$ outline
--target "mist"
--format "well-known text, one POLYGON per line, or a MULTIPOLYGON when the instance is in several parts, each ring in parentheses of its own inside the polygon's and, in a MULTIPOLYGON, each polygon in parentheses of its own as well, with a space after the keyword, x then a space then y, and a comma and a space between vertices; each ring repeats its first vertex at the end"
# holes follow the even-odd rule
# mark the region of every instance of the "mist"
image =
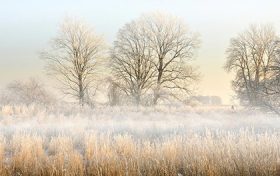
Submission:
POLYGON ((1 3, 0 52, 0 175, 83 176, 134 176, 175 175, 179 176, 192 175, 280 175, 280 44, 279 1, 238 1, 227 2, 219 0, 207 1, 203 0, 193 1, 174 0, 134 1, 123 0, 119 1, 107 0, 101 2, 85 0, 79 1, 58 1, 51 0, 46 2, 34 1, 22 2, 10 1, 1 3))

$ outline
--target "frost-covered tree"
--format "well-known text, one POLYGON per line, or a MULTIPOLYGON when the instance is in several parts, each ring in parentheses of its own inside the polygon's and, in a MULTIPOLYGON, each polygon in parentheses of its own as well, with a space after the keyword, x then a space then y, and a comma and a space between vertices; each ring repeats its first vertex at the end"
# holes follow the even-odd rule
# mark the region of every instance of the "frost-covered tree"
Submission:
POLYGON ((276 103, 279 96, 278 92, 279 88, 279 60, 279 38, 276 33, 273 27, 269 25, 259 25, 261 26, 252 25, 249 29, 241 33, 236 37, 231 39, 230 45, 227 50, 227 60, 225 65, 225 69, 230 72, 235 72, 235 78, 232 82, 232 85, 238 97, 243 104, 254 106, 264 106, 272 108, 276 107, 276 103))
POLYGON ((200 42, 197 34, 193 33, 181 19, 177 17, 168 14, 160 13, 153 13, 142 16, 139 20, 145 28, 145 35, 148 40, 153 52, 153 56, 152 60, 154 64, 156 71, 156 84, 154 88, 154 98, 153 103, 157 104, 158 100, 163 92, 167 92, 174 95, 178 94, 178 92, 182 91, 187 94, 191 93, 191 86, 198 78, 198 74, 195 68, 190 64, 190 60, 193 58, 194 50, 198 47, 200 42))
POLYGON ((150 46, 149 40, 145 34, 145 27, 141 22, 137 21, 132 21, 119 30, 118 35, 113 47, 111 57, 111 66, 113 75, 115 79, 115 86, 117 86, 128 95, 134 97, 135 104, 139 105, 141 101, 141 97, 153 86, 155 74, 156 73, 154 67, 152 60, 152 49, 150 46))
POLYGON ((56 77, 61 84, 62 85, 61 89, 64 94, 73 96, 78 99, 80 104, 83 105, 89 99, 89 95, 93 92, 91 89, 95 87, 94 82, 99 75, 98 74, 99 70, 98 65, 100 64, 102 56, 104 49, 104 43, 102 38, 94 33, 91 27, 86 24, 76 20, 70 19, 66 19, 60 27, 60 30, 57 36, 52 40, 50 48, 46 51, 42 53, 42 58, 46 61, 47 65, 47 70, 56 77))
POLYGON ((117 79, 121 81, 126 86, 121 86, 123 90, 134 96, 138 103, 142 94, 152 89, 154 95, 153 100, 153 104, 157 104, 159 98, 161 98, 163 93, 171 95, 178 95, 178 91, 184 91, 184 93, 190 93, 193 82, 197 80, 198 76, 196 69, 189 62, 193 56, 194 50, 199 46, 199 40, 197 34, 192 33, 182 20, 174 16, 161 13, 153 13, 144 15, 137 19, 132 21, 124 26, 119 32, 117 40, 115 42, 112 57, 114 65, 113 68, 113 72, 117 75, 117 79))

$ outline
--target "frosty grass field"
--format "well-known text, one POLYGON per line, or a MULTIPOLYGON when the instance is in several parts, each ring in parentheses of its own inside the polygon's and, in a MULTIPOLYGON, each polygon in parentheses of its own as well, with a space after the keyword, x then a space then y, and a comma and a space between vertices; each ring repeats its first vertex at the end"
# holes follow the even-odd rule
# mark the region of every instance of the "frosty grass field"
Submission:
POLYGON ((194 108, 179 106, 160 106, 155 108, 117 107, 97 107, 93 109, 65 108, 47 108, 35 106, 3 106, 0 110, 0 175, 107 175, 175 175, 278 175, 280 168, 280 119, 272 114, 266 114, 256 111, 240 109, 232 111, 230 107, 198 107, 194 108))

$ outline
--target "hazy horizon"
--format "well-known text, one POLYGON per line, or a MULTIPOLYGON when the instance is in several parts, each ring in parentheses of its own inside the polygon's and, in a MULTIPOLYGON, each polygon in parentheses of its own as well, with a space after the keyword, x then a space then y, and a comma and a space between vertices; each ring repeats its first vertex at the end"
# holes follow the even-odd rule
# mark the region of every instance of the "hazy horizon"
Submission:
POLYGON ((123 0, 119 1, 108 0, 102 1, 53 1, 38 1, 32 0, 27 2, 19 1, 10 1, 3 3, 0 8, 1 13, 0 18, 2 23, 0 29, 0 87, 4 86, 9 82, 13 80, 34 77, 44 78, 46 76, 43 69, 44 65, 43 61, 39 59, 39 52, 48 46, 48 42, 55 36, 60 22, 67 16, 71 16, 81 18, 94 27, 97 33, 103 35, 108 44, 112 44, 120 27, 143 14, 155 11, 163 11, 177 16, 184 19, 185 23, 194 31, 200 33, 201 45, 196 54, 194 65, 199 66, 202 77, 198 85, 199 88, 198 93, 202 95, 216 96, 220 96, 225 104, 231 103, 230 98, 234 94, 230 86, 231 76, 223 70, 223 65, 225 61, 225 51, 229 44, 230 39, 247 28, 251 24, 273 24, 279 34, 280 32, 280 14, 274 14, 278 9, 280 2, 274 1, 248 1, 244 2, 240 0, 236 1, 228 2, 216 0, 212 1, 201 0, 195 1, 172 0, 134 1, 123 0))

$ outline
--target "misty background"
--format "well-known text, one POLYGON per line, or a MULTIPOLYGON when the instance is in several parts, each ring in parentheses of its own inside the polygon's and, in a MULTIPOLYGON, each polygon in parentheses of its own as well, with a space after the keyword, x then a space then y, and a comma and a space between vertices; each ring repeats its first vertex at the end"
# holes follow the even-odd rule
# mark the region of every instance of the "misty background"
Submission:
POLYGON ((234 95, 230 83, 233 77, 224 71, 223 66, 225 62, 225 51, 229 44, 230 38, 235 36, 244 30, 251 24, 273 24, 277 31, 280 26, 280 14, 277 13, 280 3, 279 1, 256 1, 250 0, 245 2, 240 0, 230 2, 218 0, 209 1, 203 0, 194 1, 172 0, 153 0, 131 1, 125 0, 115 1, 111 0, 97 1, 84 0, 80 1, 65 0, 59 1, 52 0, 48 1, 37 1, 33 0, 25 1, 10 0, 1 3, 0 10, 0 64, 0 89, 12 80, 19 79, 26 79, 30 77, 36 77, 40 79, 48 79, 45 74, 44 69, 44 62, 39 59, 39 52, 47 46, 51 38, 54 37, 62 20, 67 16, 71 16, 80 18, 86 21, 95 28, 97 33, 103 35, 109 45, 111 45, 120 27, 144 13, 155 11, 164 11, 183 18, 186 23, 192 30, 200 33, 202 43, 195 57, 194 65, 199 66, 202 78, 198 86, 199 88, 198 93, 202 95, 215 95, 220 96, 225 104, 231 103, 231 96, 234 95))

